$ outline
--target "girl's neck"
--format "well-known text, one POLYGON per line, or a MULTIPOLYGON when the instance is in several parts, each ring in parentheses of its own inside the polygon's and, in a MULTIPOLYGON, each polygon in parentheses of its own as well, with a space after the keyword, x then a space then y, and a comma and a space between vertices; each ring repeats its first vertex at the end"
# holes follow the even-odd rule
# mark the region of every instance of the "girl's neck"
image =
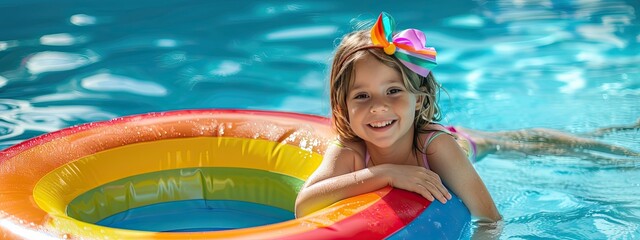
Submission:
POLYGON ((365 142, 366 148, 369 153, 371 166, 375 165, 388 164, 404 164, 411 165, 418 164, 414 153, 413 140, 414 137, 413 134, 407 134, 408 136, 398 140, 396 143, 388 147, 379 147, 369 142, 365 142))

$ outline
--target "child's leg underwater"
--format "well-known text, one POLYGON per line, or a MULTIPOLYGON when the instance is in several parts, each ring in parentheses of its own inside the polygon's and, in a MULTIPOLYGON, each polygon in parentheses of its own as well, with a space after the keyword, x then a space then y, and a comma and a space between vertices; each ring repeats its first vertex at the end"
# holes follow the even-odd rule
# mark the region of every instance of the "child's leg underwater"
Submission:
MULTIPOLYGON (((565 133, 557 130, 540 128, 512 131, 490 132, 486 132, 459 127, 455 127, 467 133, 476 144, 477 148, 477 156, 478 160, 489 154, 501 151, 513 151, 535 155, 552 155, 567 156, 590 157, 598 156, 596 152, 623 156, 640 157, 640 153, 636 151, 623 147, 605 143, 586 137, 581 137, 565 133)), ((640 130, 640 120, 634 124, 626 126, 617 126, 602 128, 594 131, 586 136, 601 136, 607 133, 622 131, 636 130, 640 130)))
POLYGON ((598 137, 606 135, 612 133, 624 131, 633 131, 631 130, 639 131, 640 129, 640 118, 638 118, 634 124, 616 126, 612 126, 608 127, 600 128, 590 133, 587 133, 587 135, 595 137, 598 137))

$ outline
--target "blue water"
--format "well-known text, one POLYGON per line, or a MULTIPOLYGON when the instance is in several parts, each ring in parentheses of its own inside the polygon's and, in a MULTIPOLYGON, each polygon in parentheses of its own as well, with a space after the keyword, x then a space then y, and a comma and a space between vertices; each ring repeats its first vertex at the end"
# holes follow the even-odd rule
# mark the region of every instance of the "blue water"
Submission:
POLYGON ((140 207, 116 214, 101 220, 95 224, 116 228, 146 231, 167 232, 190 232, 230 230, 240 228, 245 228, 277 223, 289 220, 294 218, 294 214, 286 210, 261 204, 237 201, 209 200, 187 200, 181 201, 167 202, 140 207))
MULTIPOLYGON (((0 3, 0 148, 5 148, 35 136, 77 124, 146 112, 196 108, 233 108, 289 111, 329 116, 326 81, 332 50, 339 36, 374 19, 380 11, 386 11, 395 17, 400 29, 412 27, 426 31, 429 45, 438 48, 439 67, 433 72, 447 90, 441 99, 446 124, 455 124, 490 131, 543 127, 579 134, 607 126, 634 123, 640 116, 640 3, 636 0, 583 0, 577 1, 539 0, 486 1, 479 0, 413 1, 362 4, 358 1, 246 1, 241 4, 202 0, 198 1, 81 1, 7 0, 0 3)), ((549 238, 556 239, 640 239, 640 161, 614 156, 612 160, 555 156, 534 156, 514 153, 489 156, 475 165, 491 192, 505 220, 502 228, 485 231, 486 236, 507 239, 549 238)), ((624 130, 593 138, 640 151, 640 132, 624 130)))

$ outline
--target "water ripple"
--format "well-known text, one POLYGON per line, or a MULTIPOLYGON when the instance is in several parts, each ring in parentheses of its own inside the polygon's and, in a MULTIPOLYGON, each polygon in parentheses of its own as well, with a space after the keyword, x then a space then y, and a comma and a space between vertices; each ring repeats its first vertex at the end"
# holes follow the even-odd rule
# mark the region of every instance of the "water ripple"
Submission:
POLYGON ((100 110, 96 107, 86 106, 65 106, 35 107, 26 101, 6 99, 0 99, 0 139, 9 139, 17 137, 25 137, 27 132, 32 136, 54 131, 62 128, 81 123, 95 121, 107 120, 117 116, 100 110))
POLYGON ((22 126, 1 120, 0 121, 0 140, 8 139, 11 138, 22 135, 24 133, 24 129, 22 126))
POLYGON ((167 95, 168 90, 161 85, 154 82, 138 80, 130 77, 106 73, 99 73, 85 78, 81 80, 81 86, 86 89, 101 92, 112 92, 116 91, 125 92, 147 96, 153 96, 155 97, 167 95))
POLYGON ((99 56, 90 51, 84 54, 49 51, 45 51, 43 52, 39 52, 32 55, 26 59, 26 67, 30 73, 35 75, 47 72, 62 71, 71 70, 99 61, 99 56))
POLYGON ((72 24, 79 26, 85 26, 94 25, 99 22, 97 17, 85 14, 74 14, 76 15, 72 15, 69 20, 72 24))
POLYGON ((60 33, 58 34, 53 34, 45 35, 40 38, 40 42, 42 45, 57 46, 69 46, 77 44, 85 43, 85 42, 89 41, 89 38, 85 36, 79 35, 74 35, 67 33, 60 33))
POLYGON ((0 88, 5 87, 3 86, 7 85, 8 81, 8 79, 0 75, 0 88))
POLYGON ((582 25, 577 28, 577 33, 578 33, 587 40, 598 42, 605 44, 610 44, 622 49, 628 47, 628 42, 622 38, 616 35, 617 29, 619 29, 614 26, 592 25, 582 25))
POLYGON ((329 37, 335 35, 338 29, 336 26, 326 25, 324 26, 315 26, 293 27, 279 30, 266 34, 265 38, 272 41, 293 40, 301 40, 310 38, 325 37, 329 37))
POLYGON ((469 14, 467 15, 461 15, 448 18, 444 21, 445 25, 453 27, 468 28, 480 28, 486 25, 485 20, 485 19, 477 15, 473 15, 469 14))

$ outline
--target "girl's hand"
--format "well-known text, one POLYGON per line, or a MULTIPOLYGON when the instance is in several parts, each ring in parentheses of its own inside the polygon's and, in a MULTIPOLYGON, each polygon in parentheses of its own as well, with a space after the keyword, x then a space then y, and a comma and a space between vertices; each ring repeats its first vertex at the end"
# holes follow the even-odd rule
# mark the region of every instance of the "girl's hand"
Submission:
POLYGON ((452 196, 442 183, 440 177, 432 171, 420 166, 388 164, 384 164, 379 166, 381 172, 388 179, 389 185, 398 188, 417 193, 421 195, 428 200, 433 201, 436 199, 442 203, 446 203, 452 196))

